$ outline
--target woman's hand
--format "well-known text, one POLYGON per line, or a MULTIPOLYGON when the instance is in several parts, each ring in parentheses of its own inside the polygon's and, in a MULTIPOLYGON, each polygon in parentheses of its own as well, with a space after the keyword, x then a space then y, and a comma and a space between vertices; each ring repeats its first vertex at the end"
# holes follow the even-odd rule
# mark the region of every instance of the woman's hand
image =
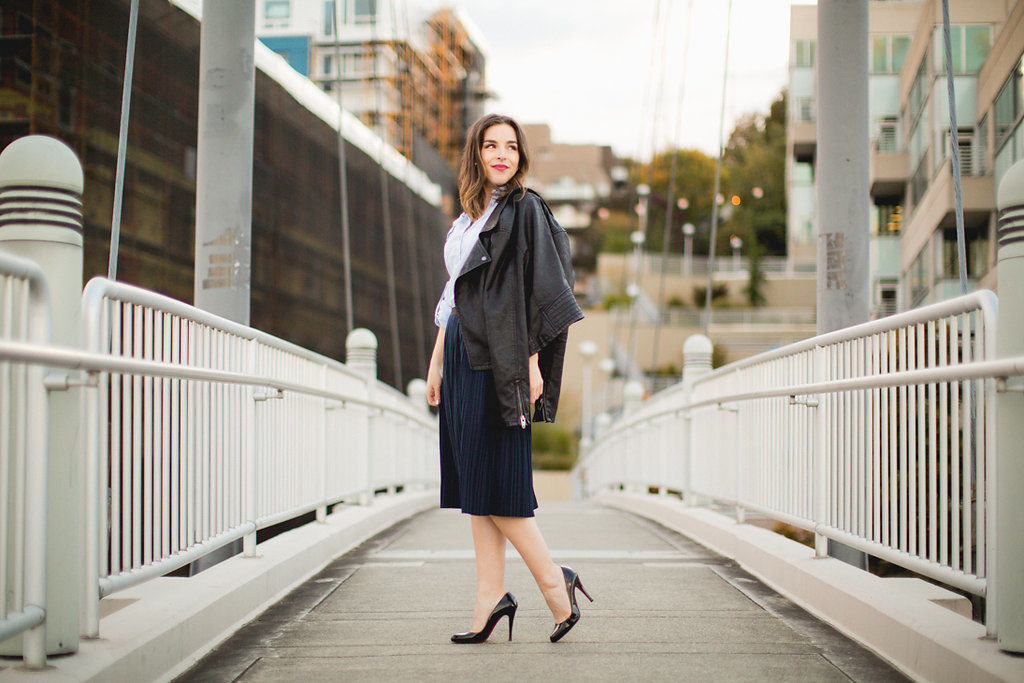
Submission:
POLYGON ((426 394, 428 404, 435 407, 439 406, 441 398, 442 369, 443 363, 443 354, 445 330, 443 328, 439 328, 433 351, 430 360, 426 381, 427 385, 426 394))
POLYGON ((442 379, 439 367, 432 361, 429 367, 426 380, 427 386, 426 394, 428 404, 435 407, 439 405, 442 379))
POLYGON ((533 354, 529 359, 530 398, 530 403, 534 404, 543 392, 543 379, 539 367, 539 363, 538 354, 533 354))

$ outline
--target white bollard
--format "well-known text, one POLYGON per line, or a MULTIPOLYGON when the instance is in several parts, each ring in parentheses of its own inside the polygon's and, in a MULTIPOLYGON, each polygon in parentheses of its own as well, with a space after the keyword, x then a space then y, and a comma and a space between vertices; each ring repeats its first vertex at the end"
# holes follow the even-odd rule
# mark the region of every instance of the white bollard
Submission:
MULTIPOLYGON (((682 377, 684 403, 688 404, 691 400, 693 383, 697 378, 709 374, 712 370, 713 344, 709 338, 702 334, 694 334, 687 338, 683 347, 683 355, 684 359, 682 377)), ((691 491, 691 466, 693 446, 693 427, 692 416, 687 415, 683 422, 684 431, 681 441, 681 454, 683 473, 683 479, 682 483, 684 504, 689 505, 697 505, 696 498, 691 491)))
MULTIPOLYGON (((998 544, 993 602, 996 609, 995 624, 998 644, 1001 649, 1014 652, 1024 652, 1024 566, 1024 529, 1020 522, 1024 507, 1021 503, 1024 492, 1024 458, 1019 450, 1024 438, 1024 383, 1020 377, 1007 379, 1008 390, 998 394, 996 472, 996 538, 987 542, 998 544)), ((997 194, 997 206, 999 210, 997 262, 998 266, 999 312, 997 336, 997 357, 1006 358, 1024 355, 1024 318, 1019 314, 1024 308, 1024 162, 1018 162, 1008 169, 1000 183, 997 194)))
POLYGON ((694 334, 687 338, 683 347, 684 362, 683 366, 682 381, 691 383, 698 377, 710 373, 712 369, 713 344, 709 338, 702 334, 694 334))
MULTIPOLYGON (((81 164, 70 147, 55 138, 35 135, 17 139, 0 154, 0 249, 33 260, 44 270, 50 292, 51 310, 51 340, 55 345, 82 348, 80 317, 83 269, 82 195, 84 180, 81 164)), ((80 503, 82 475, 78 466, 79 390, 65 388, 48 391, 49 414, 47 556, 46 585, 46 650, 48 654, 73 653, 79 648, 79 587, 84 569, 80 503)), ((22 638, 14 637, 0 645, 0 654, 20 654, 22 638)), ((64 370, 47 371, 50 380, 68 376, 64 370)))
POLYGON ((428 413, 430 412, 430 407, 426 398, 427 386, 426 381, 420 378, 415 378, 407 382, 406 393, 410 400, 419 408, 428 413))
POLYGON ((375 335, 369 330, 365 328, 356 328, 349 333, 346 339, 346 365, 350 368, 357 371, 366 376, 375 379, 377 375, 377 354, 378 344, 375 335))
MULTIPOLYGON (((371 331, 365 328, 356 328, 349 333, 346 339, 346 365, 351 369, 370 379, 367 383, 367 399, 373 399, 375 381, 377 377, 377 339, 371 331)), ((366 422, 366 437, 367 451, 365 455, 366 479, 364 489, 358 499, 360 504, 369 504, 373 498, 374 448, 377 422, 372 415, 372 411, 368 411, 366 422)))

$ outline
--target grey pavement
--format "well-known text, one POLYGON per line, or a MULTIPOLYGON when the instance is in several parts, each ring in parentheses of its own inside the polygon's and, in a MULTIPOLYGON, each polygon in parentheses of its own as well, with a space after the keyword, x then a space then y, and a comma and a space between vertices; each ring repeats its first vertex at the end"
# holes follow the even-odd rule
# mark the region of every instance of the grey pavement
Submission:
POLYGON ((590 604, 580 595, 583 618, 561 643, 548 642, 552 619, 524 564, 510 546, 507 558, 506 585, 520 603, 510 643, 504 619, 484 645, 455 645, 449 634, 469 628, 476 587, 469 520, 454 510, 433 510, 400 524, 341 557, 222 644, 179 679, 184 681, 405 680, 601 680, 864 681, 905 680, 878 658, 776 594, 731 561, 647 520, 593 504, 545 503, 538 512, 538 520, 557 562, 574 566, 595 602, 590 604))

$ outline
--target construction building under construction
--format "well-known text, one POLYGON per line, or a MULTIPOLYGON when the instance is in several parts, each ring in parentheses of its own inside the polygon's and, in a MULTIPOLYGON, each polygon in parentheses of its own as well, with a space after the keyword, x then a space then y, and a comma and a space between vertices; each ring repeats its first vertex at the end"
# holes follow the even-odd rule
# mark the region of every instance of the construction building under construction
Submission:
POLYGON ((453 168, 457 165, 466 129, 483 113, 485 60, 483 42, 470 20, 451 9, 427 10, 415 0, 363 0, 338 2, 315 0, 257 0, 256 30, 262 41, 288 61, 295 70, 309 77, 327 92, 335 93, 338 87, 344 108, 355 114, 395 148, 431 172, 430 158, 437 155, 453 168))
MULTIPOLYGON (((252 230, 251 325, 334 358, 344 358, 347 324, 339 173, 339 114, 333 98, 290 69, 275 54, 257 45, 252 230)), ((76 151, 84 166, 85 277, 106 275, 130 0, 4 0, 0 13, 0 147, 25 134, 47 134, 63 140, 76 151)), ((190 303, 193 297, 196 155, 200 33, 198 0, 141 0, 127 148, 118 278, 190 303)), ((374 133, 354 120, 344 126, 351 257, 354 326, 370 328, 379 338, 379 377, 396 385, 423 374, 433 336, 432 311, 445 277, 440 248, 451 217, 442 209, 453 188, 439 183, 378 140, 374 133), (383 224, 386 215, 391 224, 391 249, 397 282, 389 282, 383 224), (397 311, 397 330, 383 303, 392 287, 397 311)))

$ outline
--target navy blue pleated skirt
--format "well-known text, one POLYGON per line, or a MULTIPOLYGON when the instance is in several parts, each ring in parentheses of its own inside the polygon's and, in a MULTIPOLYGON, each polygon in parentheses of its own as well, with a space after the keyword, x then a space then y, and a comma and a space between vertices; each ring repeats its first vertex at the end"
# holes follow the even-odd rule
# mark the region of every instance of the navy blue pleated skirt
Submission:
POLYGON ((444 341, 443 372, 439 418, 441 488, 441 508, 460 508, 465 514, 519 517, 532 517, 537 506, 533 486, 531 428, 509 427, 502 421, 491 370, 475 371, 469 364, 457 315, 453 313, 449 318, 444 341))

